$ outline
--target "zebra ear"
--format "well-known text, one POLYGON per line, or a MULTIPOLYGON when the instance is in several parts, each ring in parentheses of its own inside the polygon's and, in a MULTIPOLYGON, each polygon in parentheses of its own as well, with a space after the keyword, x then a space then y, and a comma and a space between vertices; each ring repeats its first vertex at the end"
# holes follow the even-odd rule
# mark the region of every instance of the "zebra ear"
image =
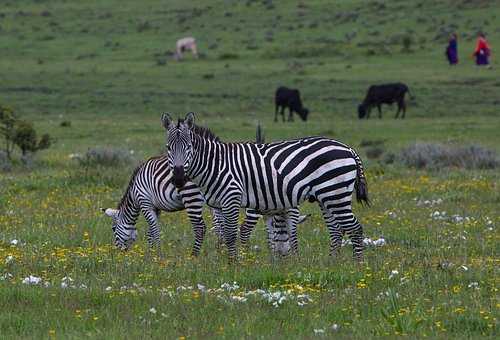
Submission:
POLYGON ((164 112, 161 117, 162 124, 165 129, 168 129, 172 122, 173 121, 170 115, 171 114, 164 112))
POLYGON ((105 209, 101 209, 107 216, 112 217, 116 217, 118 213, 118 210, 109 208, 105 209))
POLYGON ((186 115, 185 122, 189 129, 192 129, 194 126, 195 116, 194 112, 190 112, 186 115))

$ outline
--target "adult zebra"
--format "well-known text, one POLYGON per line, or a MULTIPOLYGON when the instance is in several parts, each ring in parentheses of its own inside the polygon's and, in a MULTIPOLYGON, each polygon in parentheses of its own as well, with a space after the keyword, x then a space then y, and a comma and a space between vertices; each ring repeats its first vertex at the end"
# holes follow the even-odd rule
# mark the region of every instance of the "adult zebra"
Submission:
POLYGON ((354 150, 343 143, 322 137, 311 137, 266 144, 242 143, 223 143, 209 130, 194 125, 194 113, 188 113, 185 119, 174 123, 169 114, 163 113, 162 122, 167 132, 167 147, 168 161, 173 170, 175 185, 180 186, 188 178, 199 187, 209 205, 221 209, 224 220, 224 238, 230 257, 234 258, 237 254, 236 244, 238 213, 240 207, 252 208, 264 214, 277 214, 288 218, 288 209, 295 208, 306 199, 318 201, 329 231, 332 254, 337 250, 338 234, 343 232, 347 233, 353 245, 353 254, 356 259, 362 260, 363 244, 363 228, 352 212, 352 194, 355 188, 358 201, 368 203, 367 185, 361 160, 354 150))

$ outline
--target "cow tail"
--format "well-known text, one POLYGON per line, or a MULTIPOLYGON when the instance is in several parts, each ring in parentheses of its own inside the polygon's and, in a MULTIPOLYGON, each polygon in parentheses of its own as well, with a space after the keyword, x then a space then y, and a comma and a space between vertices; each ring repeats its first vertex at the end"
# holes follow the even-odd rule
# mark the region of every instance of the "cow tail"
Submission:
POLYGON ((356 198, 359 203, 365 204, 370 207, 370 202, 368 196, 368 190, 367 181, 365 176, 362 162, 359 156, 354 149, 351 149, 351 152, 356 163, 356 177, 355 181, 354 186, 356 193, 356 198))

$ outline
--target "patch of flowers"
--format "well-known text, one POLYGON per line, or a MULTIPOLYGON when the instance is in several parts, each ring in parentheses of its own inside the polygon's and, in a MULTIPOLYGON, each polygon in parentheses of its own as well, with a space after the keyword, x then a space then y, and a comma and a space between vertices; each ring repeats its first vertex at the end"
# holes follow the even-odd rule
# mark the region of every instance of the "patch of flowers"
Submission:
POLYGON ((417 207, 418 206, 427 206, 431 207, 443 203, 443 201, 441 198, 429 200, 427 198, 427 200, 415 198, 417 207))
MULTIPOLYGON (((363 239, 363 244, 366 246, 373 246, 378 247, 387 245, 386 244, 386 240, 382 237, 381 237, 377 239, 372 239, 368 237, 367 237, 363 239)), ((352 245, 352 243, 350 239, 343 239, 342 242, 342 246, 352 245)))
POLYGON ((37 285, 41 283, 42 281, 42 279, 41 278, 36 276, 30 275, 22 280, 23 285, 24 284, 33 285, 37 285))

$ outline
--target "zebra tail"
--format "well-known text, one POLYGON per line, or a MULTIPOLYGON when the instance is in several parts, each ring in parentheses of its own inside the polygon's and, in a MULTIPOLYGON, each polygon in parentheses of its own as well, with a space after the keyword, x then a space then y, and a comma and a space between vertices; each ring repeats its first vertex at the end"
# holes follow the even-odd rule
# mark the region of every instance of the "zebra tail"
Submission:
POLYGON ((364 173, 364 169, 360 158, 358 154, 352 148, 351 151, 355 160, 357 169, 356 178, 354 186, 356 193, 356 198, 359 203, 365 204, 370 207, 370 203, 368 195, 368 187, 366 178, 364 173))
POLYGON ((265 141, 263 130, 260 124, 260 122, 258 122, 256 133, 256 143, 261 144, 263 144, 265 141))

